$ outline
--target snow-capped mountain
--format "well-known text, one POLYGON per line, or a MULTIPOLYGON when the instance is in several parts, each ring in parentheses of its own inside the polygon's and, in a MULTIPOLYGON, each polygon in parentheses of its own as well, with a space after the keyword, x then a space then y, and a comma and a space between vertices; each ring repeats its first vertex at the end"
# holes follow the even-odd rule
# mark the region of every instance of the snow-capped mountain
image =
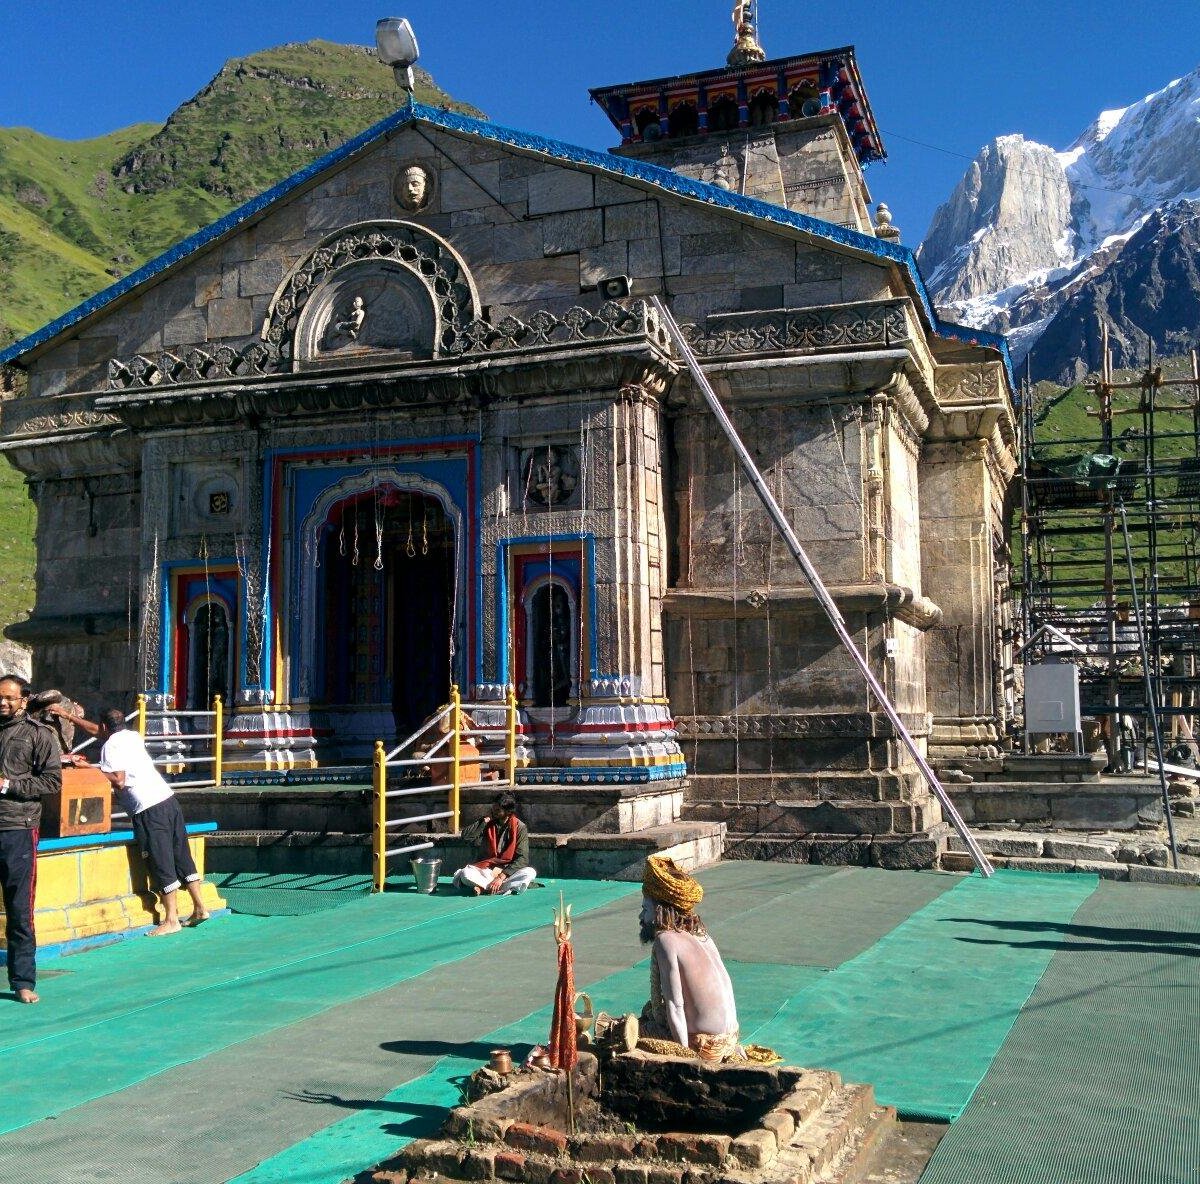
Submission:
MULTIPOLYGON (((1171 261, 1183 245, 1180 235, 1193 245, 1200 220, 1200 192, 1200 68, 1127 108, 1103 112, 1067 150, 1059 152, 1018 135, 999 137, 980 152, 947 202, 937 210, 918 256, 935 299, 950 319, 1007 333, 1016 358, 1030 354, 1035 377, 1071 378, 1079 368, 1074 357, 1064 359, 1067 323, 1095 338, 1096 326, 1084 324, 1087 314, 1117 316, 1116 364, 1134 364, 1145 355, 1147 333, 1154 337, 1157 350, 1194 344, 1200 324, 1192 326, 1190 343, 1180 341, 1178 317, 1162 305, 1179 299, 1194 306, 1197 293, 1179 293, 1176 285, 1190 269, 1177 269, 1176 284, 1151 283, 1148 292, 1126 292, 1122 285, 1155 271, 1151 259, 1171 261), (1091 291, 1104 278, 1102 299, 1091 291), (1171 325, 1171 340, 1158 337, 1171 325)), ((1084 356, 1084 366, 1098 359, 1084 356)))

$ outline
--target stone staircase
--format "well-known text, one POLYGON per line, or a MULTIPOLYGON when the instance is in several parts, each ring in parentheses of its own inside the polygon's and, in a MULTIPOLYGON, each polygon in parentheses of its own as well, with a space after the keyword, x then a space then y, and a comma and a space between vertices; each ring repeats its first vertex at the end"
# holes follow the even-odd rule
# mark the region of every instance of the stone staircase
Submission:
MULTIPOLYGON (((530 831, 531 859, 539 874, 547 877, 639 879, 646 855, 663 851, 689 870, 706 866, 721 859, 725 829, 718 821, 679 819, 684 787, 680 781, 615 784, 553 784, 519 785, 520 812, 530 831)), ((369 789, 360 784, 242 785, 179 792, 186 818, 217 821, 220 830, 209 838, 209 867, 212 871, 367 875, 371 869, 372 796, 369 789)), ((415 842, 432 841, 449 871, 478 856, 454 835, 412 828, 402 836, 415 842)), ((464 824, 487 813, 497 790, 488 782, 463 786, 460 802, 464 824)), ((402 800, 414 814, 445 808, 443 793, 434 802, 416 796, 402 800)), ((403 872, 407 866, 400 857, 391 873, 403 872)))
POLYGON ((863 779, 832 774, 816 783, 811 777, 793 779, 777 774, 691 777, 685 789, 681 818, 687 821, 719 823, 726 827, 725 858, 885 867, 896 869, 935 867, 949 832, 936 802, 914 792, 912 785, 879 781, 864 785, 863 779), (891 796, 852 796, 869 792, 891 796))

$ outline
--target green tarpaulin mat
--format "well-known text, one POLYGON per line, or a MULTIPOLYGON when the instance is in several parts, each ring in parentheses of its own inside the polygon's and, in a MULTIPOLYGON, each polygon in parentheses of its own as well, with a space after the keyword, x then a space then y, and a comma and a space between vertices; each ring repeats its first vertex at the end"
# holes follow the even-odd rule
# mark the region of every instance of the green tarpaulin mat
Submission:
POLYGON ((948 1120, 960 1115, 1048 963, 1053 948, 1014 947, 994 940, 998 926, 1040 923, 1065 924, 1096 887, 1097 877, 999 870, 990 880, 972 875, 922 909, 862 953, 782 1004, 776 1016, 755 1030, 743 1031, 744 1038, 776 1048, 788 1062, 835 1069, 847 1080, 873 1083, 878 1099, 913 1119, 948 1120))
POLYGON ((1192 1184, 1200 1178, 1200 1138, 1197 1118, 1200 1065, 1195 1022, 1200 1010, 1200 898, 1195 889, 1104 882, 1068 924, 1049 918, 993 926, 989 941, 1018 950, 1053 952, 1051 964, 963 1115, 943 1138, 920 1184, 1192 1184))
POLYGON ((370 894, 373 885, 369 875, 331 875, 305 874, 285 875, 255 872, 212 873, 207 877, 217 888, 232 912, 258 916, 297 916, 338 907, 356 898, 370 894))
MULTIPOLYGON (((475 1050, 469 1057, 445 1056, 430 1072, 392 1090, 375 1105, 330 1126, 236 1178, 235 1184, 338 1184, 393 1154, 410 1139, 434 1135, 445 1119, 445 1112, 462 1101, 461 1082, 481 1064, 475 1050)), ((818 968, 731 962, 726 963, 735 986, 743 1026, 758 1026, 774 1012, 776 999, 826 975, 818 968)), ((649 986, 649 960, 576 988, 589 992, 597 1009, 627 1008, 632 1000, 645 1001, 649 986)), ((519 1058, 532 1045, 547 1040, 552 1009, 549 1004, 521 1020, 487 1033, 476 1044, 511 1048, 519 1058)))
MULTIPOLYGON (((0 1108, 1 1134, 196 1058, 410 978, 545 925, 552 893, 532 890, 514 898, 414 897, 411 903, 383 894, 351 903, 334 913, 294 918, 222 918, 159 944, 162 957, 144 977, 123 976, 120 994, 98 995, 92 973, 63 979, 55 986, 56 1005, 36 1008, 27 1021, 0 1034, 0 1056, 6 1079, 23 1083, 0 1108)), ((576 916, 638 890, 635 884, 573 881, 570 888, 576 916)), ((105 964, 119 973, 121 961, 145 962, 137 943, 128 942, 89 954, 91 971, 105 964)))

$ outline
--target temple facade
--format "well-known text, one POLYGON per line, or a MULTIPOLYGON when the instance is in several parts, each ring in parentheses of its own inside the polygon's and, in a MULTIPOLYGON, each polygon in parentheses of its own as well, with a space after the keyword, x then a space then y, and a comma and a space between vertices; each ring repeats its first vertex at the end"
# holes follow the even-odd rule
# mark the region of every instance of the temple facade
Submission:
POLYGON ((220 693, 229 705, 226 768, 264 770, 361 761, 374 740, 406 735, 458 685, 472 701, 497 701, 511 682, 521 702, 523 777, 540 782, 691 780, 697 802, 790 802, 787 827, 911 833, 937 825, 937 813, 750 489, 646 298, 656 294, 670 307, 872 665, 914 733, 944 762, 993 750, 1006 724, 999 663, 1006 625, 1005 495, 1014 467, 1011 375, 1003 340, 938 321, 914 261, 885 215, 872 219, 863 166, 884 154, 851 49, 769 62, 741 33, 729 64, 711 72, 593 91, 621 135, 620 147, 602 154, 413 103, 0 355, 28 372, 27 394, 3 403, 3 451, 25 473, 38 510, 37 607, 8 634, 35 647, 35 677, 95 706, 144 693, 193 709, 220 693))

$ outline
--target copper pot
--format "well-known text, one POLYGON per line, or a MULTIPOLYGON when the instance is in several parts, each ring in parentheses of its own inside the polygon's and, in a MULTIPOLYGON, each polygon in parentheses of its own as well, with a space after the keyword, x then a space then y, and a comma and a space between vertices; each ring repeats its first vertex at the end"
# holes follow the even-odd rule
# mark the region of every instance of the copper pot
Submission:
POLYGON ((553 1067, 549 1053, 545 1051, 536 1054, 529 1060, 532 1067, 543 1070, 551 1070, 553 1067))
POLYGON ((503 1076, 511 1074, 513 1070, 513 1064, 509 1049, 493 1049, 490 1055, 489 1067, 495 1072, 503 1076))

